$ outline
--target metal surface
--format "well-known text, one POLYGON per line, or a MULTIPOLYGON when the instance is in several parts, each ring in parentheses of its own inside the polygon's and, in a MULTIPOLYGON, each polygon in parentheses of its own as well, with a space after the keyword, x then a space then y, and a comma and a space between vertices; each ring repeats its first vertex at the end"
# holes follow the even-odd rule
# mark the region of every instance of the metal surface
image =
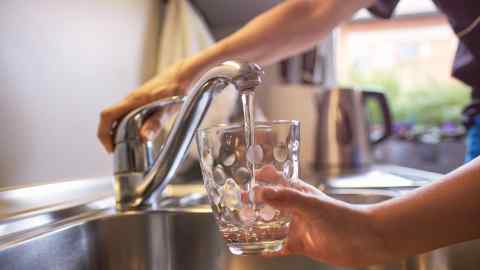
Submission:
POLYGON ((318 114, 316 132, 316 151, 315 166, 316 170, 330 177, 334 177, 342 174, 347 171, 366 168, 371 165, 372 161, 370 150, 371 146, 381 142, 391 134, 391 119, 390 112, 385 97, 382 93, 349 89, 333 89, 321 93, 319 97, 318 108, 318 114), (375 138, 370 134, 368 129, 369 125, 366 113, 366 104, 367 100, 373 100, 377 102, 381 109, 384 121, 383 126, 383 133, 375 138))
POLYGON ((57 220, 65 219, 72 216, 95 209, 110 207, 114 204, 113 198, 112 177, 106 177, 104 178, 99 178, 71 181, 40 185, 20 187, 0 190, 0 237, 17 232, 47 224, 57 220))
POLYGON ((390 172, 386 172, 376 168, 375 166, 369 169, 352 175, 345 175, 338 177, 324 179, 320 179, 318 182, 323 184, 327 187, 340 189, 343 188, 374 189, 410 189, 420 187, 428 183, 430 181, 402 177, 390 172))
MULTIPOLYGON (((36 187, 25 187, 32 192, 23 192, 19 189, 0 192, 0 200, 3 204, 2 210, 10 213, 7 219, 0 221, 3 226, 15 227, 21 222, 28 223, 33 218, 46 218, 45 222, 25 227, 14 228, 10 233, 0 235, 0 269, 13 269, 17 270, 32 269, 93 269, 113 269, 206 270, 228 270, 247 269, 251 270, 316 269, 340 269, 302 257, 292 256, 281 258, 268 259, 254 256, 234 256, 229 254, 218 231, 209 206, 206 202, 202 184, 184 185, 169 185, 156 205, 158 210, 121 212, 115 211, 112 196, 87 204, 81 203, 82 199, 103 197, 108 191, 107 185, 109 178, 87 181, 85 185, 68 188, 68 182, 36 187), (40 214, 34 209, 17 207, 17 202, 23 202, 23 207, 39 202, 42 197, 46 201, 40 214), (49 190, 56 195, 50 198, 44 194, 49 190), (57 188, 65 188, 63 192, 53 190, 57 188)), ((406 270, 410 269, 429 270, 441 270, 452 269, 467 270, 480 269, 480 241, 471 241, 418 256, 408 258, 400 262, 364 268, 374 270, 385 269, 406 270)), ((394 190, 334 189, 328 194, 341 200, 357 204, 367 204, 380 202, 391 198, 400 193, 394 190)), ((386 168, 400 175, 404 172, 421 180, 434 180, 437 175, 391 166, 386 168)))
POLYGON ((261 82, 262 69, 254 64, 250 64, 228 61, 207 71, 188 91, 189 95, 185 100, 177 97, 149 104, 130 113, 119 123, 115 137, 114 165, 115 181, 114 185, 116 197, 117 207, 122 210, 138 208, 142 207, 155 190, 162 191, 173 178, 190 145, 196 130, 199 126, 215 94, 224 89, 228 84, 233 84, 238 91, 253 91, 261 82), (165 141, 155 144, 150 141, 143 141, 140 135, 140 130, 147 117, 158 110, 165 109, 169 106, 183 101, 183 106, 178 114, 171 130, 166 137, 165 141))
MULTIPOLYGON (((54 224, 30 233, 30 239, 15 240, 13 245, 4 244, 0 246, 0 261, 3 269, 94 269, 139 269, 186 269, 191 270, 210 269, 214 270, 241 269, 289 269, 301 267, 301 269, 339 269, 301 257, 292 257, 269 259, 253 256, 232 256, 226 249, 208 207, 202 206, 205 200, 201 195, 195 199, 182 202, 180 199, 171 201, 172 210, 116 213, 111 211, 100 211, 84 217, 74 218, 68 223, 54 224)), ((393 195, 384 192, 374 193, 366 191, 352 194, 345 191, 341 193, 331 193, 332 196, 354 203, 375 203, 389 198, 393 195)), ((433 262, 429 256, 408 258, 406 261, 388 266, 378 266, 370 269, 418 269, 417 265, 429 265, 433 262)))

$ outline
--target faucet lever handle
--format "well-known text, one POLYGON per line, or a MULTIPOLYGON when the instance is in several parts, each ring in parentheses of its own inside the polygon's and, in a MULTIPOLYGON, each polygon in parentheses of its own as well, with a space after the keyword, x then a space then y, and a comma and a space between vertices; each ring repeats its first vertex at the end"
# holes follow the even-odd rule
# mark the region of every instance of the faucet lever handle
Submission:
POLYGON ((114 140, 115 144, 114 157, 114 174, 135 173, 142 175, 146 174, 153 165, 161 150, 163 145, 166 141, 172 125, 162 123, 161 130, 156 132, 157 134, 153 137, 148 137, 142 136, 142 130, 147 120, 151 116, 158 112, 165 110, 177 109, 177 113, 187 97, 178 96, 163 99, 143 106, 134 110, 129 113, 121 120, 117 126, 114 140))
POLYGON ((114 137, 114 142, 116 145, 123 142, 130 141, 142 141, 142 137, 140 131, 149 117, 160 110, 176 105, 179 106, 178 110, 180 110, 180 106, 185 102, 186 98, 185 96, 175 96, 173 97, 165 98, 145 105, 134 110, 130 112, 125 116, 122 119, 117 125, 114 137))

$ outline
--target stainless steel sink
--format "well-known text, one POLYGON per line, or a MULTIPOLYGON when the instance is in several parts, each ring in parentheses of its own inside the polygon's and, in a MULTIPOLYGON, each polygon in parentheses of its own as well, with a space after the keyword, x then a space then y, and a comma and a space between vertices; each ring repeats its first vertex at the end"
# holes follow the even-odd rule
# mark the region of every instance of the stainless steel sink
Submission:
MULTIPOLYGON (((218 232, 204 196, 190 195, 166 199, 160 204, 161 210, 136 212, 118 213, 111 209, 93 211, 88 215, 70 218, 69 220, 32 229, 18 238, 12 237, 0 247, 0 269, 81 269, 101 270, 117 269, 141 270, 154 269, 162 270, 173 269, 203 270, 246 269, 337 269, 321 263, 315 262, 303 257, 287 257, 270 259, 252 256, 236 256, 229 254, 218 232)), ((390 265, 376 266, 370 269, 443 269, 445 256, 441 253, 433 253, 409 258, 404 261, 390 265)), ((335 197, 353 203, 374 203, 391 198, 393 193, 354 190, 355 194, 350 191, 338 191, 330 194, 335 197)))
MULTIPOLYGON (((204 195, 190 192, 202 190, 200 185, 195 188, 172 189, 171 196, 161 199, 157 206, 159 210, 119 213, 114 210, 113 203, 97 207, 86 208, 81 211, 76 210, 69 215, 35 226, 26 227, 20 231, 15 231, 2 235, 2 224, 0 219, 0 269, 49 269, 60 269, 145 270, 149 269, 164 270, 227 270, 250 269, 254 270, 311 269, 340 269, 302 257, 296 256, 269 259, 253 256, 237 256, 229 254, 218 232, 209 207, 206 203, 204 195)), ((439 270, 448 269, 480 269, 480 245, 477 240, 469 243, 442 249, 387 265, 372 266, 364 269, 403 269, 439 270)), ((397 194, 392 191, 370 190, 347 190, 343 189, 330 192, 331 196, 351 203, 362 204, 376 203, 391 198, 397 194)), ((23 220, 22 224, 46 215, 41 213, 23 220)), ((70 210, 62 208, 62 213, 70 210)), ((9 222, 21 222, 13 219, 9 222)))

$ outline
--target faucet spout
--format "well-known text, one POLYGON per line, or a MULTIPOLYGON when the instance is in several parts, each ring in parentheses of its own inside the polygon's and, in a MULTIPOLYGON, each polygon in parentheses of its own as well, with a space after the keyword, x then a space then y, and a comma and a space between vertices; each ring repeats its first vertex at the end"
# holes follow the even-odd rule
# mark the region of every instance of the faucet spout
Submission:
POLYGON ((187 97, 176 97, 158 101, 144 106, 131 112, 119 123, 115 137, 114 165, 115 179, 114 183, 117 206, 121 210, 140 208, 156 190, 161 191, 170 183, 189 148, 195 133, 202 121, 211 103, 214 96, 231 83, 239 92, 248 91, 254 91, 261 82, 262 69, 257 65, 232 61, 228 61, 214 67, 208 71, 189 89, 187 97), (160 149, 155 149, 154 144, 142 142, 139 135, 139 130, 146 119, 152 112, 165 107, 183 103, 173 126, 160 149), (153 158, 153 152, 159 152, 157 157, 153 158))

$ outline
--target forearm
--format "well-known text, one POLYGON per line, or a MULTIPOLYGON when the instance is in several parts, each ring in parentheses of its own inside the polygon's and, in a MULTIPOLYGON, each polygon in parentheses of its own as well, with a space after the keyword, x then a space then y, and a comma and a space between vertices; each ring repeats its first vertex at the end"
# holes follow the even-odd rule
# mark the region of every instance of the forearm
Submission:
POLYGON ((444 246, 480 237, 480 159, 476 159, 468 164, 452 172, 433 184, 419 189, 405 196, 374 206, 371 210, 374 224, 384 240, 385 246, 389 259, 398 258, 431 250, 444 246))
POLYGON ((198 70, 231 59, 235 59, 267 65, 304 50, 312 46, 321 39, 342 21, 351 17, 354 12, 371 4, 374 0, 290 0, 282 3, 258 16, 238 31, 215 44, 192 58, 192 64, 198 70))

